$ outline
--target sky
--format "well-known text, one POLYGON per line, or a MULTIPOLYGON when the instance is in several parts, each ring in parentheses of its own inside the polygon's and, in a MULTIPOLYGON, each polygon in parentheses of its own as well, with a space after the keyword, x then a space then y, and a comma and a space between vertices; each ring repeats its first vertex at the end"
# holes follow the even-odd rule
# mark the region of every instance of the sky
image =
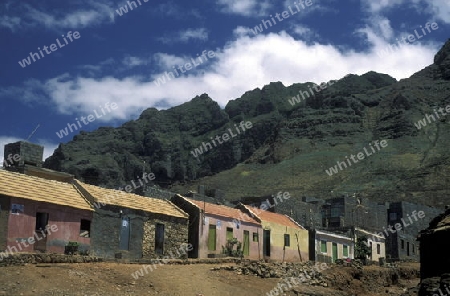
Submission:
MULTIPOLYGON (((214 0, 166 1, 151 0, 121 1, 112 0, 26 1, 2 0, 0 7, 0 145, 21 140, 25 140, 45 146, 44 156, 49 157, 60 143, 67 143, 81 131, 92 131, 102 126, 117 127, 128 121, 137 119, 142 111, 148 108, 166 109, 186 102, 205 92, 223 108, 229 100, 238 98, 248 91, 280 80, 285 86, 309 81, 317 84, 341 78, 348 74, 362 74, 372 71, 389 74, 398 80, 405 78, 433 63, 434 56, 450 36, 450 0, 306 0, 214 0)), ((3 147, 0 151, 0 160, 3 155, 3 147)))

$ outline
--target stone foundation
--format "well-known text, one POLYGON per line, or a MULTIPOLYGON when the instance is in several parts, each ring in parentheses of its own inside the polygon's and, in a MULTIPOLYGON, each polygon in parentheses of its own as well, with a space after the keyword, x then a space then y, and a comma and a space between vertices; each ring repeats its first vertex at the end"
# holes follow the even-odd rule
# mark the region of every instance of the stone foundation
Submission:
POLYGON ((102 259, 94 256, 69 255, 59 254, 44 254, 22 253, 18 253, 16 254, 12 254, 0 260, 0 267, 5 266, 22 266, 26 264, 54 263, 81 263, 102 262, 102 259))

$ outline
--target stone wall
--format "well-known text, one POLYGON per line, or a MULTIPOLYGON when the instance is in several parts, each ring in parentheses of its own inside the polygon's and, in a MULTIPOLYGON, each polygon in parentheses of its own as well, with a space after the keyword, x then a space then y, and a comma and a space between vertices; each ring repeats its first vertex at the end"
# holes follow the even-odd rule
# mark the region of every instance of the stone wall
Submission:
POLYGON ((101 262, 103 259, 93 256, 68 255, 58 254, 40 254, 30 253, 15 253, 17 254, 12 254, 0 260, 0 267, 5 266, 21 266, 27 264, 50 263, 80 263, 101 262))
POLYGON ((155 246, 156 224, 164 224, 164 243, 162 256, 168 256, 171 258, 175 259, 179 258, 178 254, 181 254, 180 247, 186 249, 185 246, 188 242, 188 219, 179 218, 162 215, 150 215, 144 223, 144 231, 142 247, 143 258, 156 258, 161 257, 155 253, 155 246))
POLYGON ((121 209, 117 207, 107 205, 95 211, 91 225, 91 254, 97 256, 104 258, 134 259, 138 259, 142 257, 142 244, 143 230, 144 212, 125 208, 121 209), (125 216, 130 218, 130 231, 129 250, 120 250, 120 235, 122 219, 125 216))

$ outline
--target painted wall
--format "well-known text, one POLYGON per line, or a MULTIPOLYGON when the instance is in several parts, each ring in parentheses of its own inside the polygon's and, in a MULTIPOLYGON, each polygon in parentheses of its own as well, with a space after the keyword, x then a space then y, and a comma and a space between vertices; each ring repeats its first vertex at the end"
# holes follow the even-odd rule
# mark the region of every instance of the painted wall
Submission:
MULTIPOLYGON (((260 225, 243 222, 242 221, 238 229, 232 218, 227 218, 210 214, 206 214, 205 218, 205 222, 204 224, 201 217, 198 230, 199 236, 199 258, 208 258, 208 255, 213 254, 222 254, 222 246, 225 246, 227 241, 226 236, 227 228, 233 228, 233 237, 236 237, 239 242, 243 245, 244 231, 249 231, 249 255, 243 257, 245 258, 259 260, 262 256, 262 231, 260 225), (208 245, 209 225, 216 225, 216 250, 209 250, 208 245), (258 233, 258 242, 253 241, 253 233, 258 233)), ((236 248, 235 244, 234 248, 236 248)))
POLYGON ((19 242, 26 241, 31 237, 35 236, 35 240, 42 239, 43 235, 39 231, 35 232, 36 220, 36 212, 49 213, 48 222, 48 226, 56 225, 56 231, 50 233, 47 237, 46 252, 64 253, 65 247, 69 241, 76 241, 80 243, 80 249, 90 249, 90 238, 80 237, 80 225, 81 219, 92 220, 92 212, 90 211, 52 204, 11 197, 10 209, 8 213, 8 224, 7 247, 16 248, 18 252, 34 252, 34 244, 27 244, 28 248, 19 242), (23 212, 20 211, 16 214, 11 213, 13 204, 15 204, 23 206, 23 212))
POLYGON ((8 219, 10 208, 10 197, 4 195, 0 195, 0 250, 5 250, 7 245, 8 227, 8 219))
POLYGON ((316 233, 314 242, 315 246, 314 250, 315 252, 315 261, 321 262, 332 263, 333 253, 333 243, 337 244, 337 259, 344 259, 349 258, 354 259, 354 245, 351 239, 339 238, 325 234, 320 233, 316 233), (326 241, 327 251, 322 253, 321 245, 321 241, 326 241), (343 252, 344 248, 344 244, 348 246, 348 256, 344 256, 343 252))
POLYGON ((371 244, 372 248, 371 247, 372 253, 373 254, 369 257, 371 261, 379 262, 380 257, 381 258, 386 258, 386 252, 384 239, 383 241, 373 241, 369 236, 368 241, 368 243, 371 244), (380 245, 380 251, 378 254, 377 249, 377 245, 380 245))
POLYGON ((264 230, 270 230, 270 241, 271 245, 270 252, 270 257, 264 255, 264 259, 270 260, 296 262, 300 261, 300 256, 298 250, 298 246, 300 249, 301 257, 302 261, 309 261, 309 242, 308 231, 303 229, 295 228, 282 225, 265 221, 262 221, 262 226, 264 230), (290 234, 290 246, 284 247, 284 234, 290 234), (298 235, 298 245, 297 241, 296 234, 298 235))

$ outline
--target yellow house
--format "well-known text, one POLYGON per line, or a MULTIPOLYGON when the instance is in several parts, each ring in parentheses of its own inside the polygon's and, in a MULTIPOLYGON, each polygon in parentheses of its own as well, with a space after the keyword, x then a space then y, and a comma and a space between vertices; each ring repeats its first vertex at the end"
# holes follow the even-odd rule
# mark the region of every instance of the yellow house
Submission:
POLYGON ((263 236, 262 251, 264 260, 284 261, 288 261, 292 262, 297 261, 309 261, 309 235, 307 230, 292 219, 289 216, 260 209, 241 204, 240 203, 237 207, 248 214, 256 220, 260 222, 263 230, 263 236))

